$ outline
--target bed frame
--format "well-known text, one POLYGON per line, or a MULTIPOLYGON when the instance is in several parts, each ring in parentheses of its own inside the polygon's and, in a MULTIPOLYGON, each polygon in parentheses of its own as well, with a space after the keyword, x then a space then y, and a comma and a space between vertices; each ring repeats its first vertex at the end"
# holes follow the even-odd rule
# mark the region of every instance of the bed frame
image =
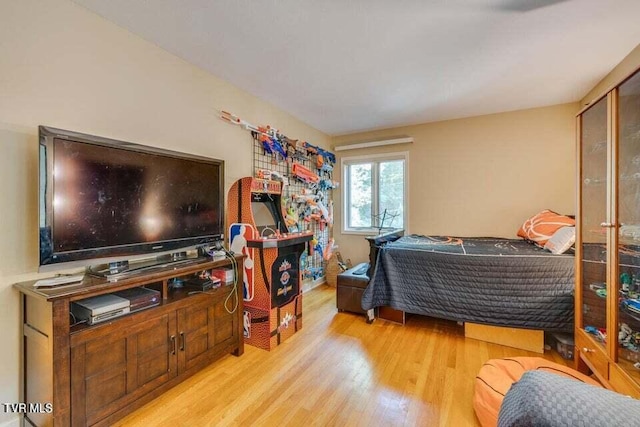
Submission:
MULTIPOLYGON (((372 279, 375 267, 379 250, 388 243, 395 241, 404 236, 404 229, 397 229, 385 233, 374 236, 365 237, 369 244, 369 268, 367 271, 367 276, 372 279)), ((387 320, 399 323, 404 324, 406 319, 405 312, 388 307, 380 307, 378 310, 378 317, 387 320)), ((366 311, 366 319, 369 324, 375 320, 376 314, 374 308, 366 311)))

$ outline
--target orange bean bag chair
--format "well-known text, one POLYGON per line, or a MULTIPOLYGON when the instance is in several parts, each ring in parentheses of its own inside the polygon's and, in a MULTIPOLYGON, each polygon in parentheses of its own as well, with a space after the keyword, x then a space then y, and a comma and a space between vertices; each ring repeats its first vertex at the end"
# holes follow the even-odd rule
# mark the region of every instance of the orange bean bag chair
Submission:
POLYGON ((501 359, 491 359, 484 364, 476 377, 473 404, 477 417, 483 427, 493 427, 497 425, 498 416, 503 399, 512 384, 520 379, 524 372, 531 370, 540 370, 571 378, 589 384, 601 387, 600 383, 581 373, 569 367, 552 362, 539 357, 514 357, 501 359))

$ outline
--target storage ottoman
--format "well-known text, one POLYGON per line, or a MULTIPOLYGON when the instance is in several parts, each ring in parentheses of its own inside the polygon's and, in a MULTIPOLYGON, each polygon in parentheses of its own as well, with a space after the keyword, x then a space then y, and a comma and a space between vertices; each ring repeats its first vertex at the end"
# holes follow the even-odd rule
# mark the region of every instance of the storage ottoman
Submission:
POLYGON ((369 282, 369 278, 366 273, 368 267, 368 263, 361 263, 342 273, 337 276, 337 292, 336 299, 338 311, 345 311, 362 314, 367 312, 361 308, 361 301, 363 293, 369 282))

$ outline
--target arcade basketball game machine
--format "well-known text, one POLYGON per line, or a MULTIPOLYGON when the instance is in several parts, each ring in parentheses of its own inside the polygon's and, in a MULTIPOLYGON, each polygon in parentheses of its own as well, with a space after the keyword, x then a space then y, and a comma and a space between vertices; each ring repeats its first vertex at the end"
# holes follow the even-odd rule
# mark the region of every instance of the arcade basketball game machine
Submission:
POLYGON ((244 333, 245 343, 267 350, 271 350, 299 330, 302 326, 302 303, 300 258, 306 247, 307 242, 312 241, 313 233, 289 233, 282 212, 282 182, 250 177, 246 177, 235 182, 229 190, 227 206, 227 220, 229 224, 229 250, 235 253, 245 254, 243 282, 244 308, 244 333))

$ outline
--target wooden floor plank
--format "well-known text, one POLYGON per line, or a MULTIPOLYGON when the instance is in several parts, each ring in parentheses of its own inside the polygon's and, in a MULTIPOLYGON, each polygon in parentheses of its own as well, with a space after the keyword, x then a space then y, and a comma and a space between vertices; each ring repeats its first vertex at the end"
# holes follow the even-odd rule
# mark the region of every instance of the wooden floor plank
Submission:
MULTIPOLYGON (((479 426, 472 405, 475 375, 485 361, 491 358, 514 356, 541 356, 538 354, 471 339, 464 339, 464 328, 456 323, 419 316, 409 316, 405 326, 379 320, 369 325, 361 315, 336 312, 334 287, 322 286, 304 294, 303 329, 270 352, 247 346, 242 357, 227 356, 185 381, 119 422, 119 426, 180 425, 239 426, 251 425, 280 426, 368 426, 372 425, 479 426)), ((567 365, 566 361, 554 352, 547 351, 542 357, 567 365)))

